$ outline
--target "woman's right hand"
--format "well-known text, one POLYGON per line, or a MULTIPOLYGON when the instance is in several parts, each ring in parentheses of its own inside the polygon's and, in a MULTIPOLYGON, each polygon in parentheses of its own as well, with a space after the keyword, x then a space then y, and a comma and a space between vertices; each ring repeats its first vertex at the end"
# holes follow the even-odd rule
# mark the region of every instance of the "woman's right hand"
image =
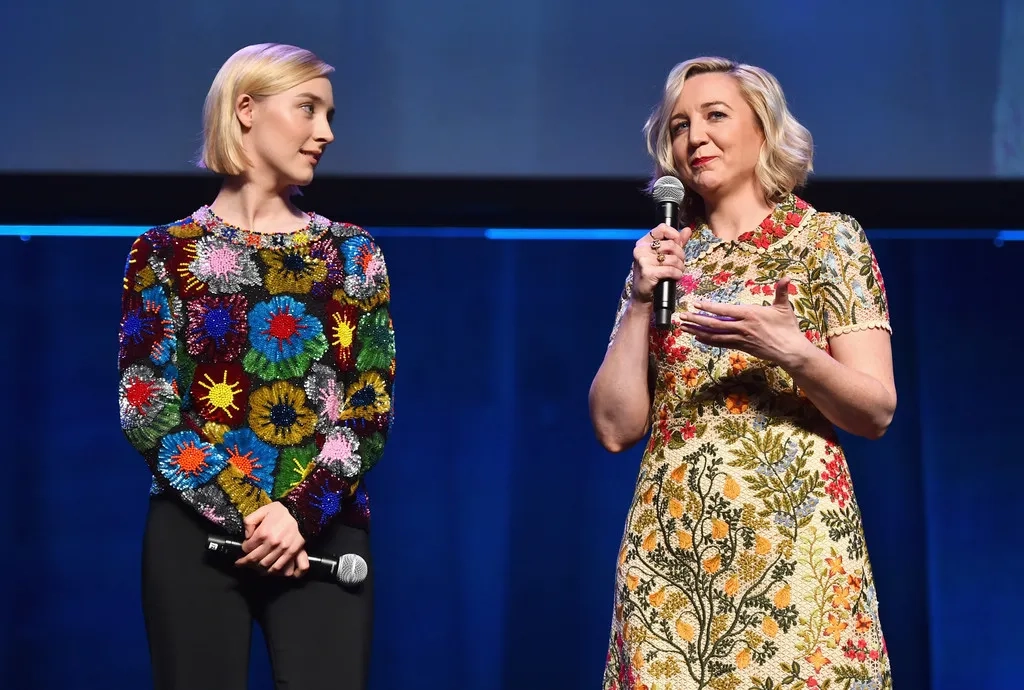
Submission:
POLYGON ((688 227, 679 232, 666 224, 661 224, 639 239, 634 248, 633 282, 632 297, 634 301, 648 303, 653 300, 653 293, 657 283, 662 279, 679 280, 683 275, 683 249, 693 230, 688 227))

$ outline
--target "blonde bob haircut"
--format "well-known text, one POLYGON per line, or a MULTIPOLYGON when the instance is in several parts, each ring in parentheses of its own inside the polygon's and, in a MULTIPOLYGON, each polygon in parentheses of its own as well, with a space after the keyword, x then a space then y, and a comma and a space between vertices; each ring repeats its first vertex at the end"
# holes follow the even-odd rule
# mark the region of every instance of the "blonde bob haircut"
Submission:
POLYGON ((200 154, 200 166, 220 174, 231 176, 241 174, 250 163, 244 153, 241 140, 242 130, 241 124, 235 114, 235 105, 239 96, 247 94, 256 100, 281 93, 312 79, 329 75, 335 70, 311 52, 291 45, 265 43, 244 47, 232 55, 222 66, 215 77, 206 98, 203 111, 203 142, 200 154))
MULTIPOLYGON (((764 69, 718 57, 699 57, 678 64, 671 71, 666 81, 661 101, 655 108, 643 128, 648 152, 656 163, 652 182, 663 175, 680 176, 673 157, 670 120, 685 81, 692 76, 709 73, 724 73, 736 79, 746 103, 752 108, 765 139, 755 170, 766 200, 774 204, 804 184, 812 169, 813 143, 811 134, 789 111, 782 88, 776 78, 764 69)), ((682 216, 688 220, 702 212, 703 202, 696 193, 688 193, 683 201, 682 216)))

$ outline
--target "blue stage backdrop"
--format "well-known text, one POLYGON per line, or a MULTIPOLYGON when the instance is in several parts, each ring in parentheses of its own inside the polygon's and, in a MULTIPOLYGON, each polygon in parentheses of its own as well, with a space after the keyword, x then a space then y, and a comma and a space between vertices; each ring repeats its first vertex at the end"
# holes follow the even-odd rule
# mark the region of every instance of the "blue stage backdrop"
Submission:
MULTIPOLYGON (((616 456, 604 452, 593 439, 585 405, 589 383, 600 362, 631 253, 629 241, 499 241, 480 239, 382 237, 392 276, 398 345, 397 424, 383 460, 371 475, 374 550, 379 574, 372 689, 475 690, 591 689, 599 686, 611 614, 614 561, 639 460, 639 449, 616 456)), ((971 241, 879 241, 875 243, 891 296, 900 405, 891 430, 881 442, 847 440, 857 494, 862 504, 898 690, 1001 690, 1018 686, 1023 602, 1017 591, 1024 560, 1016 546, 1023 469, 1018 440, 1024 374, 1019 364, 1020 271, 1024 245, 971 241)), ((2 238, 0 290, 4 326, 0 354, 7 366, 2 405, 6 495, 0 521, 5 550, 1 686, 14 689, 149 688, 148 660, 140 607, 140 546, 149 485, 148 470, 120 434, 116 401, 116 335, 122 267, 131 241, 126 238, 2 238)), ((271 688, 265 653, 255 644, 253 688, 271 688)))

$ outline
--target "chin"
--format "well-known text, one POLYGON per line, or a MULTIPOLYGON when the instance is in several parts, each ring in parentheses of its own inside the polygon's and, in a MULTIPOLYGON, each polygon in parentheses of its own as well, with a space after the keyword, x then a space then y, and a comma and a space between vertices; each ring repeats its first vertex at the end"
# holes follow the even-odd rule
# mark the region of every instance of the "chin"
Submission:
POLYGON ((287 182, 288 186, 303 187, 308 185, 312 182, 314 175, 312 171, 299 175, 292 175, 288 177, 290 178, 287 182))

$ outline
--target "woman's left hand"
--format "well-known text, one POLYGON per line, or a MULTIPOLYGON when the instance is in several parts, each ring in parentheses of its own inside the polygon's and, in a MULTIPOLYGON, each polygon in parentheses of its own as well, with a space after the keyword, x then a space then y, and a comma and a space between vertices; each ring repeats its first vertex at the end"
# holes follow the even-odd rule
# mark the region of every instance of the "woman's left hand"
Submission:
POLYGON ((717 318, 686 312, 681 315, 683 330, 694 335, 699 342, 718 347, 740 350, 758 358, 772 362, 786 368, 800 353, 813 346, 804 336, 799 327, 795 314, 789 301, 789 279, 784 277, 777 282, 774 302, 771 306, 735 305, 707 302, 698 302, 693 305, 696 309, 723 317, 717 318))
MULTIPOLYGON (((249 515, 244 520, 246 538, 241 547, 246 555, 236 561, 236 566, 247 566, 258 565, 267 572, 274 574, 283 573, 305 546, 305 541, 299 530, 296 520, 282 503, 275 501, 261 507, 249 515)), ((308 561, 300 558, 297 564, 303 573, 303 561, 308 570, 308 561)))

